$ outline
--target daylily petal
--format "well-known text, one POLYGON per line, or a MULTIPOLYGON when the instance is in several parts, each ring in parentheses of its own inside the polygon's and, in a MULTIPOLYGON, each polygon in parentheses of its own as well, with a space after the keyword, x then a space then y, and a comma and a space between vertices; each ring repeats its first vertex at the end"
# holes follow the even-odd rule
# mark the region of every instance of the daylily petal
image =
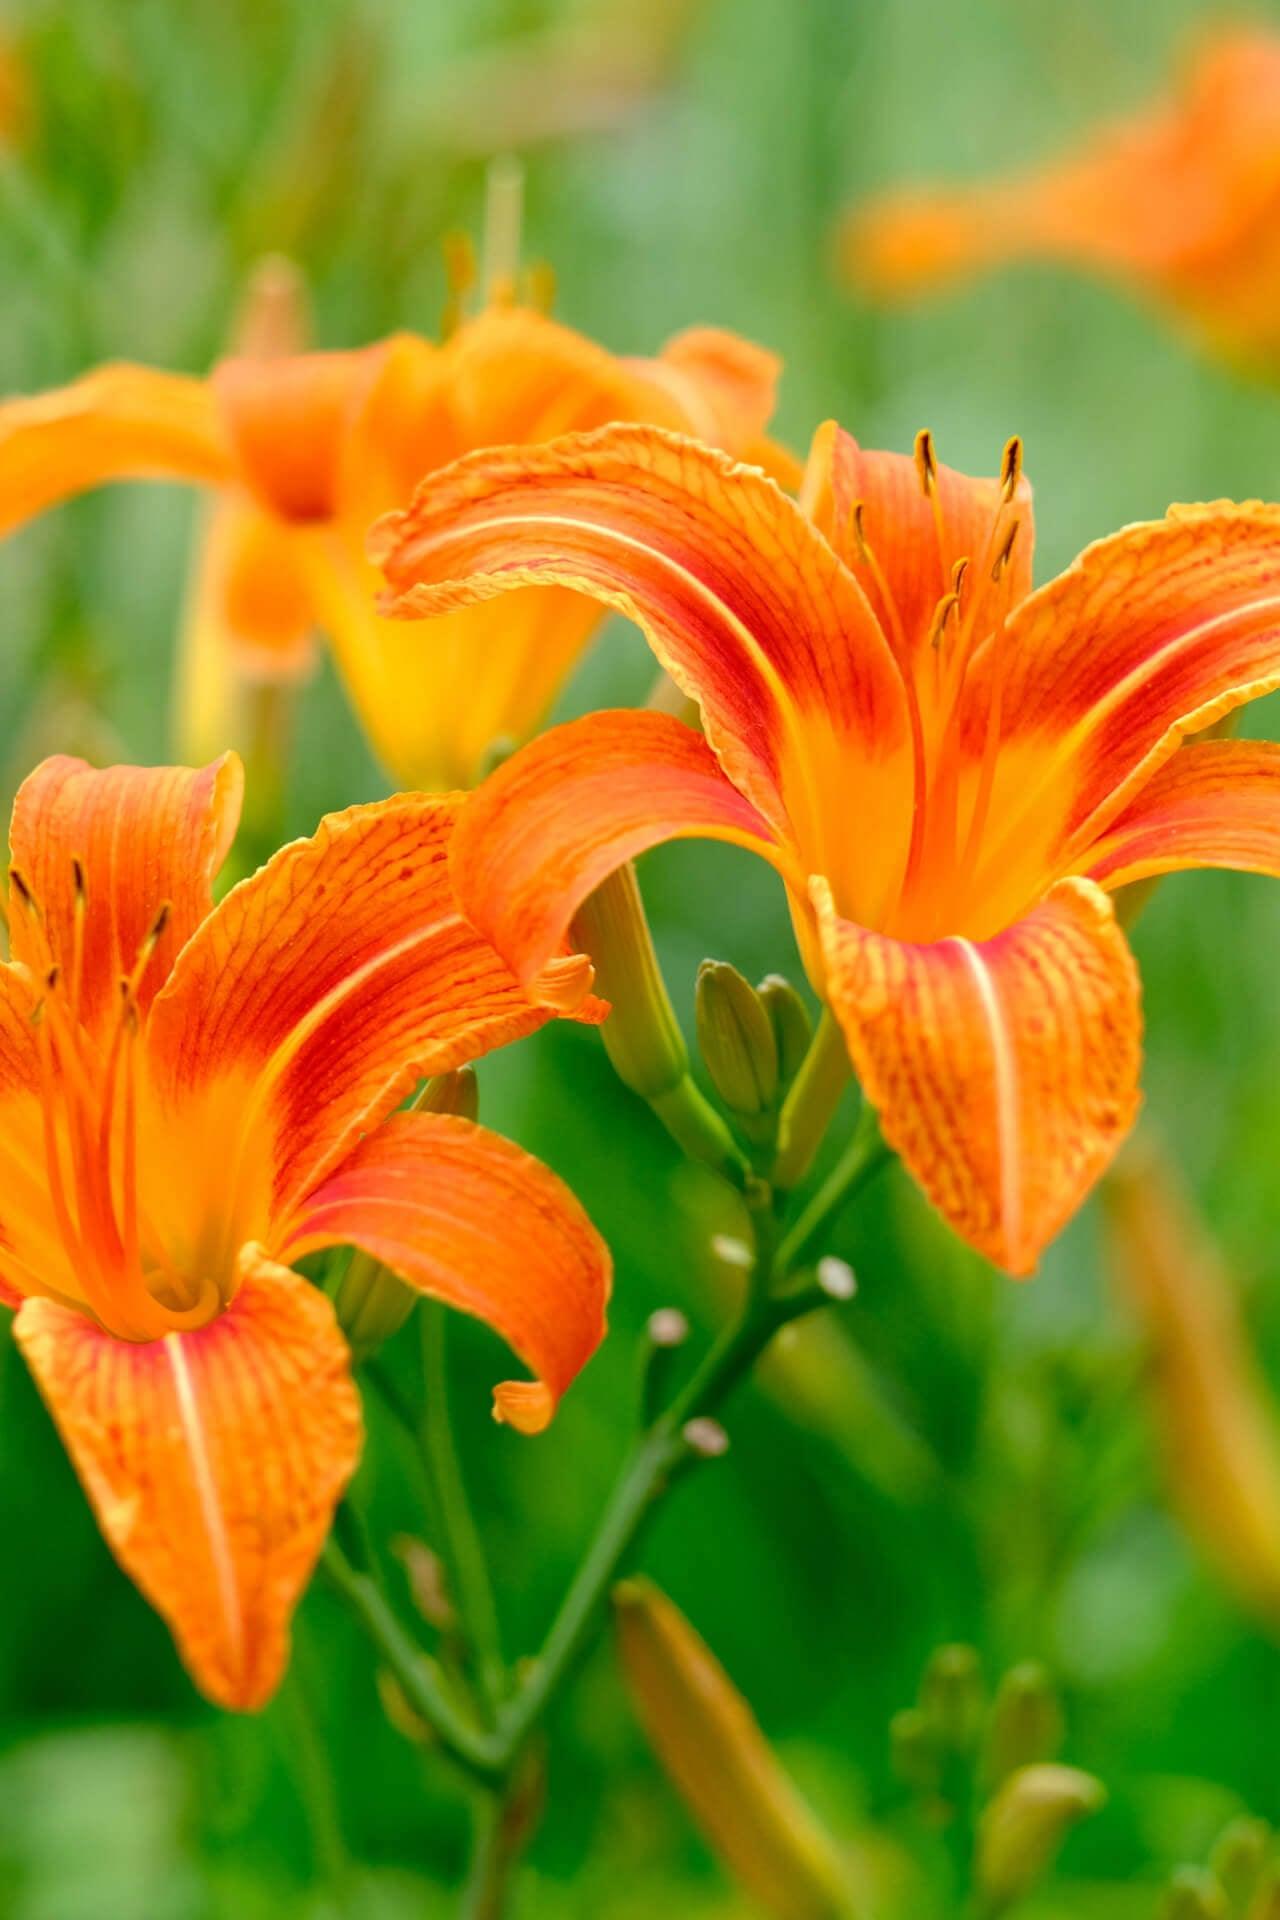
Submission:
POLYGON ((656 416, 660 423, 682 428, 689 424, 683 407, 672 400, 664 404, 663 395, 637 374, 637 364, 618 357, 585 336, 530 308, 494 305, 462 324, 445 344, 449 398, 457 436, 454 449, 444 448, 436 464, 472 448, 547 441, 563 434, 599 427, 612 420, 656 416))
POLYGON ((612 1267, 608 1250, 572 1193, 549 1169, 514 1144, 457 1116, 415 1113, 393 1117, 368 1135, 318 1189, 306 1197, 282 1237, 279 1257, 290 1260, 334 1244, 358 1245, 424 1293, 481 1318, 498 1331, 538 1377, 534 1382, 507 1382, 494 1389, 494 1416, 530 1433, 546 1427, 559 1398, 603 1338, 612 1267))
POLYGON ((970 667, 961 724, 979 752, 993 698, 999 701, 999 759, 982 859, 987 877, 1014 890, 1020 874, 1068 870, 1187 735, 1203 729, 1237 706, 1280 685, 1280 507, 1223 502, 1172 508, 1164 520, 1132 526, 1090 546, 1069 570, 1025 600, 970 667))
POLYGON ((106 366, 68 385, 38 396, 13 399, 0 405, 0 534, 6 533, 52 505, 108 481, 130 478, 174 478, 216 483, 229 479, 233 463, 211 394, 203 381, 126 364, 106 366))
POLYGON ((531 984, 562 945, 577 907, 616 867, 666 840, 694 836, 726 840, 764 855, 803 888, 803 876, 788 861, 763 818, 724 776, 708 744, 697 732, 670 716, 644 709, 595 712, 545 733, 497 769, 463 808, 452 851, 452 871, 460 899, 470 921, 493 942, 520 980, 531 984))
MULTIPOLYGON (((669 339, 656 358, 631 361, 633 368, 652 382, 657 382, 675 403, 683 418, 666 423, 723 449, 745 463, 762 467, 779 485, 792 492, 799 486, 803 469, 795 455, 768 436, 765 430, 774 411, 781 362, 778 356, 732 332, 714 327, 693 327, 669 339)), ((664 424, 657 410, 651 412, 655 424, 664 424)))
POLYGON ((32 1016, 37 996, 32 983, 20 968, 0 964, 0 1304, 16 1306, 38 1283, 75 1293, 74 1277, 66 1271, 66 1259, 53 1217, 43 1152, 39 1062, 32 1016))
POLYGON ((1109 891, 1150 876, 1191 868, 1216 867, 1280 875, 1280 745, 1251 741, 1215 740, 1184 745, 1152 778, 1087 854, 1087 873, 1109 891))
POLYGON ((328 1532, 335 1505, 357 1463, 362 1421, 346 1348, 325 1295, 247 1249, 244 1281, 231 1307, 199 1331, 137 1345, 109 1337, 87 1317, 46 1300, 28 1300, 18 1315, 14 1331, 75 1464, 108 1543, 122 1566, 166 1620, 196 1684, 220 1705, 240 1710, 259 1708, 271 1697, 287 1665, 290 1619, 328 1532))
POLYGON ((77 896, 74 863, 79 862, 86 882, 80 997, 81 1014, 91 1025, 117 1013, 120 979, 133 973, 143 944, 167 902, 169 912, 162 936, 136 987, 136 1000, 144 1010, 167 976, 176 955, 212 907, 211 882, 226 855, 238 823, 244 775, 237 757, 228 755, 202 769, 120 766, 98 770, 65 755, 47 759, 23 782, 14 803, 10 837, 14 866, 37 909, 33 916, 11 892, 10 938, 13 958, 41 973, 55 961, 75 992, 77 896))
POLYGON ((380 574, 343 535, 317 529, 309 538, 307 557, 310 585, 352 701, 376 755, 398 784, 431 792, 471 786, 481 778, 492 750, 521 742, 538 728, 573 666, 601 624, 602 609, 583 596, 558 589, 518 592, 500 604, 461 608, 428 624, 384 617, 376 609, 380 574))
POLYGON ((965 562, 964 614, 982 633, 998 625, 1031 589, 1034 533, 1030 485, 1020 468, 1006 495, 1000 478, 976 479, 937 462, 933 467, 932 494, 926 493, 916 459, 897 453, 865 450, 833 420, 818 428, 809 457, 802 499, 807 511, 859 580, 903 664, 914 667, 930 641, 938 603, 955 588, 957 566, 965 562), (1017 521, 1006 565, 995 567, 1017 521))
POLYGON ((309 587, 299 570, 295 536, 243 495, 221 495, 207 504, 202 517, 179 640, 174 707, 181 757, 196 764, 213 756, 243 723, 240 706, 245 682, 293 683, 305 678, 314 663, 316 615, 309 587))
POLYGON ((1137 1111, 1141 1021, 1137 970, 1106 896, 1087 880, 1064 880, 1021 922, 981 944, 956 938, 917 947, 869 932, 837 917, 825 880, 811 883, 826 957, 828 999, 845 1032, 855 1069, 881 1120, 883 1132, 943 1216, 968 1243, 1013 1273, 1030 1272, 1043 1248, 1075 1210, 1124 1137, 1137 1111))
MULTIPOLYGON (((145 1040, 152 1084, 160 1097, 162 1125, 198 1127, 212 1104, 236 1130, 247 1169, 258 1169, 277 1206, 286 1206, 346 1154, 359 1132, 384 1116, 421 1077, 456 1067, 539 1027, 550 1015, 523 990, 492 948, 461 918, 449 879, 447 855, 460 798, 410 795, 328 816, 312 837, 287 847, 228 895, 188 944, 152 1010, 145 1040)), ((200 1204, 189 1196, 181 1212, 208 1218, 208 1194, 231 1179, 231 1170, 193 1140, 187 1155, 174 1150, 175 1194, 185 1178, 201 1186, 200 1204)), ((267 1233, 262 1219, 241 1237, 267 1233)), ((577 968, 579 997, 588 975, 577 968)))
POLYGON ((876 821, 862 887, 877 895, 900 870, 910 807, 891 804, 910 777, 907 710, 900 672, 858 583, 796 506, 760 473, 688 440, 643 427, 619 426, 534 449, 480 452, 424 484, 409 511, 388 516, 374 532, 371 548, 391 582, 387 610, 413 617, 442 612, 522 586, 559 584, 587 593, 636 620, 671 677, 702 706, 707 735, 729 777, 779 832, 793 831, 817 868, 831 822, 831 796, 838 782, 840 817, 876 821))
POLYGON ((265 507, 283 519, 301 523, 328 518, 335 509, 344 435, 376 382, 390 342, 359 350, 311 353, 267 358, 248 356, 225 358, 214 370, 210 381, 223 431, 237 457, 239 475, 265 507))

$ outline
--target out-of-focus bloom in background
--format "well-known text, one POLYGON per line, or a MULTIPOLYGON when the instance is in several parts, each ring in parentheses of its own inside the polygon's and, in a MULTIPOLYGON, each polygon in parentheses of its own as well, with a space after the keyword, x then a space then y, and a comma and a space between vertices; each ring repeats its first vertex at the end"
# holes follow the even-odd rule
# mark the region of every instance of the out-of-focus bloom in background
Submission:
POLYGON ((497 1387, 495 1413, 526 1432, 539 1429, 602 1335, 609 1255, 575 1200, 545 1166, 485 1129, 441 1112, 389 1116, 420 1077, 449 1070, 539 1026, 548 1016, 457 914, 446 866, 457 801, 403 798, 330 816, 311 839, 295 842, 214 908, 209 888, 238 824, 241 768, 230 756, 201 771, 118 767, 99 772, 66 757, 45 761, 19 790, 11 826, 10 963, 0 970, 0 1296, 116 1557, 169 1623, 196 1682, 220 1704, 249 1710, 270 1697, 287 1661, 289 1620, 359 1454, 361 1422, 347 1348, 327 1298, 291 1269, 308 1252, 357 1245, 416 1289, 484 1318, 508 1339, 538 1377, 497 1387))
POLYGON ((32 131, 35 118, 34 102, 26 58, 20 42, 0 27, 0 151, 22 147, 32 131))
POLYGON ((1252 29, 1205 40, 1187 65, 1175 95, 1086 137, 1077 149, 1038 169, 972 185, 903 188, 854 209, 840 231, 841 268, 858 288, 887 299, 916 298, 946 283, 1024 256, 1061 261, 1107 275, 1167 304, 1215 351, 1280 379, 1280 36, 1252 29))
POLYGON ((1139 979, 1107 892, 1150 874, 1205 864, 1280 872, 1280 747, 1223 740, 1184 746, 1184 737, 1280 682, 1280 511, 1257 505, 1188 506, 1094 544, 1059 578, 1031 594, 1031 498, 1014 441, 995 480, 975 480, 939 466, 925 434, 911 457, 865 452, 833 424, 817 434, 800 508, 760 474, 652 428, 624 427, 471 458, 429 483, 373 536, 390 584, 387 606, 417 619, 540 580, 591 592, 637 621, 672 678, 701 705, 706 737, 657 712, 603 712, 554 730, 512 757, 468 803, 453 852, 463 907, 523 978, 533 979, 559 947, 576 907, 620 862, 670 838, 700 834, 750 848, 783 876, 810 978, 842 1025, 854 1067, 891 1143, 955 1230, 1002 1267, 1026 1273, 1105 1167, 1136 1113, 1140 1049, 1139 979))
POLYGON ((1172 1166, 1148 1138, 1120 1162, 1102 1189, 1108 1255, 1118 1289, 1136 1318, 1148 1357, 1148 1402, 1157 1432, 1170 1493, 1193 1535, 1243 1601, 1274 1632, 1280 1629, 1280 1417, 1252 1352, 1235 1289, 1218 1252, 1172 1166))
MULTIPOLYGON (((371 521, 406 498, 421 476, 471 449, 515 440, 530 444, 617 419, 642 419, 701 436, 792 478, 793 462, 764 438, 779 367, 773 356, 730 333, 696 328, 673 339, 656 359, 619 358, 537 311, 498 300, 458 326, 442 345, 405 332, 361 351, 312 353, 255 350, 220 362, 206 381, 125 364, 105 367, 58 391, 0 405, 0 532, 86 488, 122 478, 180 478, 211 487, 223 509, 209 523, 183 655, 213 704, 199 737, 223 717, 209 654, 226 641, 249 673, 289 679, 300 671, 312 626, 327 634, 356 712, 379 758, 399 785, 436 791, 470 784, 480 776, 491 751, 507 749, 534 732, 602 618, 593 602, 569 592, 526 596, 502 610, 469 609, 421 634, 380 616, 374 604, 379 581, 363 550, 371 521)), ((187 699, 188 733, 197 722, 187 699)))

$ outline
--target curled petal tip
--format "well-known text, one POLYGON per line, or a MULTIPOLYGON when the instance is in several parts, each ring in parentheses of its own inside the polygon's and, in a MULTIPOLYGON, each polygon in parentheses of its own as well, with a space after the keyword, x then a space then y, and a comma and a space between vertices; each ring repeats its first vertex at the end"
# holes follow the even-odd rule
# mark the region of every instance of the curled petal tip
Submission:
POLYGON ((498 1384, 493 1390, 493 1417, 497 1423, 508 1425, 526 1436, 544 1432, 556 1411, 556 1400, 551 1390, 543 1382, 509 1381, 498 1384))

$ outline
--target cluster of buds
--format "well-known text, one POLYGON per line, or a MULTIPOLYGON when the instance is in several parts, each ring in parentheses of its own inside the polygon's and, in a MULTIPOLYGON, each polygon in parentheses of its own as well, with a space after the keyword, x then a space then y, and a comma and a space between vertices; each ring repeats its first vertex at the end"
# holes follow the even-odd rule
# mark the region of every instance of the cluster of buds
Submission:
POLYGON ((1246 1816, 1233 1821, 1221 1834, 1206 1865, 1181 1867, 1171 1879, 1162 1910, 1162 1920, 1280 1920, 1280 1843, 1270 1827, 1261 1820, 1246 1816))
POLYGON ((924 1672, 916 1705, 896 1715, 891 1728, 893 1767, 931 1826, 948 1828, 963 1839, 959 1852, 968 1858, 973 1908, 993 1920, 1035 1889, 1049 1871, 1070 1829, 1104 1804, 1105 1791, 1095 1778, 1058 1760, 1065 1729, 1060 1701, 1045 1671, 1033 1662, 1007 1671, 989 1702, 977 1654, 969 1646, 955 1645, 937 1649, 924 1672))
POLYGON ((705 960, 698 971, 695 999, 696 1030, 701 1057, 718 1096, 752 1151, 770 1158, 777 1139, 782 1103, 806 1057, 812 1037, 812 1019, 798 992, 781 974, 770 974, 755 989, 737 969, 725 962, 705 960))

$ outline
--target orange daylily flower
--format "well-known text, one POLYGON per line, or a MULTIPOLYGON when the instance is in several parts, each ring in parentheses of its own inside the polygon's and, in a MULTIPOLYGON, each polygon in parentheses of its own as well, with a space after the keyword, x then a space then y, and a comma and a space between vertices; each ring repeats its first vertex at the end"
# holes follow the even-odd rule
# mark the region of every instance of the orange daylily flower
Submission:
POLYGON ((537 1375, 496 1388, 495 1413, 525 1431, 539 1428, 600 1338, 610 1270, 607 1252, 576 1201, 543 1165, 481 1127, 438 1113, 388 1116, 420 1077, 452 1068, 537 1027, 548 1016, 458 915, 447 871, 458 800, 405 796, 331 816, 213 906, 209 884, 235 832, 242 779, 230 756, 204 770, 89 767, 66 757, 45 761, 22 786, 12 814, 11 960, 0 972, 0 1292, 17 1314, 14 1329, 117 1559, 169 1623, 196 1684, 222 1705, 249 1710, 269 1698, 286 1664, 289 1621, 361 1448, 361 1417, 347 1349, 327 1298, 290 1269, 304 1254, 347 1243, 365 1249, 418 1289, 489 1321, 537 1375))
POLYGON ((0 405, 0 533, 67 497, 112 479, 183 478, 212 488, 231 510, 218 518, 195 616, 235 639, 249 673, 297 671, 311 627, 327 633, 354 706, 376 753, 399 784, 443 791, 478 779, 490 748, 522 740, 535 730, 602 617, 592 603, 569 595, 535 596, 495 617, 483 609, 461 614, 431 635, 429 645, 374 610, 377 581, 363 548, 373 518, 403 500, 422 475, 475 447, 510 441, 536 442, 618 418, 649 420, 706 438, 789 476, 790 459, 763 438, 779 369, 774 357, 730 334, 701 328, 676 337, 655 360, 620 359, 534 310, 495 305, 460 326, 443 346, 407 333, 360 351, 238 356, 220 362, 207 381, 128 365, 108 366, 57 391, 0 405))
POLYGON ((892 192, 851 213, 840 237, 840 261, 855 283, 880 296, 910 298, 942 283, 1025 256, 1068 262, 1115 278, 1170 305, 1218 352, 1274 371, 1280 362, 1280 35, 1239 29, 1204 41, 1185 71, 1176 95, 1088 136, 1074 152, 1027 174, 964 186, 892 192))
POLYGON ((702 834, 753 849, 783 876, 808 974, 841 1023, 853 1064, 888 1138, 956 1231, 1000 1265, 1024 1273, 1084 1196, 1130 1126, 1138 1101, 1140 1027, 1138 974, 1107 893, 1148 874, 1204 864, 1280 871, 1280 747, 1244 742, 1181 743, 1236 705, 1280 684, 1280 507, 1188 506, 1092 545, 1064 575, 1031 593, 1032 503, 1015 441, 996 480, 971 479, 938 465, 926 434, 912 458, 863 450, 831 423, 815 437, 801 509, 763 475, 664 432, 631 426, 468 458, 425 486, 373 536, 390 584, 385 608, 418 618, 541 581, 592 593, 637 621, 670 675, 701 708, 706 738, 656 712, 602 712, 553 730, 511 758, 466 805, 452 857, 464 910, 526 980, 556 951, 577 905, 619 863, 668 838, 702 834))

